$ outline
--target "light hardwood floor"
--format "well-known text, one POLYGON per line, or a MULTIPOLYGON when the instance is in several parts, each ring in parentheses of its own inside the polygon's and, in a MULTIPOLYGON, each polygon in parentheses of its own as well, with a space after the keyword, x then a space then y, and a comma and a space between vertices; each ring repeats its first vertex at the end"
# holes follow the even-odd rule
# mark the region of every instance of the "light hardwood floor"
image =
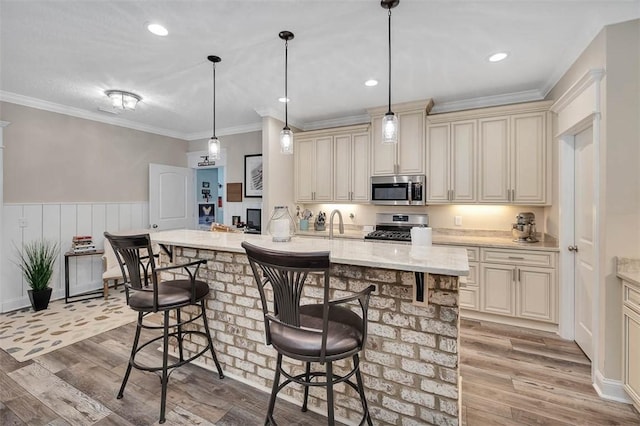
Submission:
MULTIPOLYGON (((461 331, 462 425, 640 425, 640 416, 631 406, 605 401, 597 397, 589 382, 589 363, 574 343, 565 341, 554 335, 494 324, 463 320, 461 331)), ((0 350, 0 425, 148 425, 157 423, 160 383, 154 375, 134 371, 124 398, 118 401, 115 396, 127 361, 134 326, 130 324, 20 364, 6 353, 0 350)), ((188 364, 172 374, 169 385, 167 424, 190 425, 262 425, 268 395, 228 378, 220 381, 215 374, 188 364)), ((326 419, 312 412, 301 413, 297 406, 279 400, 276 415, 282 425, 326 425, 326 419)))

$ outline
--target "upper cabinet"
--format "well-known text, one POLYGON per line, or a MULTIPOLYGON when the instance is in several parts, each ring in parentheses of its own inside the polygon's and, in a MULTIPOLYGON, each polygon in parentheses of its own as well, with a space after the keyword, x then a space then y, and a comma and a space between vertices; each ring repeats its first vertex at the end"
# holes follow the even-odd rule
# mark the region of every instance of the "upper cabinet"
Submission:
POLYGON ((382 175, 407 174, 425 174, 425 117, 433 105, 431 100, 394 105, 392 109, 399 119, 398 144, 381 144, 382 132, 381 127, 382 119, 388 108, 384 107, 369 110, 372 120, 372 142, 371 175, 375 176, 382 175))
POLYGON ((369 199, 369 149, 370 143, 369 124, 311 131, 296 134, 296 144, 294 152, 295 160, 295 186, 296 202, 306 203, 311 202, 340 202, 367 203, 369 199))
POLYGON ((440 203, 468 203, 542 205, 548 204, 551 199, 550 129, 551 125, 548 109, 552 102, 531 103, 488 108, 429 116, 427 128, 427 181, 428 187, 427 202, 431 204, 440 203))

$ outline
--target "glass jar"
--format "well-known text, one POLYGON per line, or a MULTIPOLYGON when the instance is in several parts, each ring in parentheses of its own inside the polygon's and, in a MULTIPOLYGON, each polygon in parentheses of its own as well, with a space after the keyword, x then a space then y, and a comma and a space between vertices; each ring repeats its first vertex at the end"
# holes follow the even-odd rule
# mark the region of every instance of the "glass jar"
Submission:
POLYGON ((286 242, 290 241, 295 232, 295 225, 292 217, 290 214, 287 206, 275 206, 267 227, 269 233, 272 237, 272 241, 277 242, 286 242))

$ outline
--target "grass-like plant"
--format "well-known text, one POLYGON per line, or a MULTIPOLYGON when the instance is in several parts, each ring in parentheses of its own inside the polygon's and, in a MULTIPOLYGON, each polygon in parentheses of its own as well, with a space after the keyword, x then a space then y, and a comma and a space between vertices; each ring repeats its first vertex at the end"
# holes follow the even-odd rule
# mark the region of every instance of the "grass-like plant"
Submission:
POLYGON ((21 270, 26 280, 29 284, 32 290, 36 291, 48 288, 54 269, 55 263, 59 253, 59 247, 57 243, 46 240, 37 240, 23 244, 23 252, 16 247, 18 254, 19 261, 17 264, 21 270))

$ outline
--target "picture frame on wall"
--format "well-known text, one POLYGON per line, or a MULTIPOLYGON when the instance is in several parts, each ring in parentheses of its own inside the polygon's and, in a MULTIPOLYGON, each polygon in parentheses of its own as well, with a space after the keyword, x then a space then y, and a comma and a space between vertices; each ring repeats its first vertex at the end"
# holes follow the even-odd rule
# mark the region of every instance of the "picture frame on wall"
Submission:
POLYGON ((209 188, 210 186, 210 182, 204 181, 202 183, 202 187, 205 188, 209 188))
POLYGON ((262 197, 263 191, 263 167, 262 154, 257 154, 253 155, 244 155, 244 194, 245 198, 258 198, 262 197))

